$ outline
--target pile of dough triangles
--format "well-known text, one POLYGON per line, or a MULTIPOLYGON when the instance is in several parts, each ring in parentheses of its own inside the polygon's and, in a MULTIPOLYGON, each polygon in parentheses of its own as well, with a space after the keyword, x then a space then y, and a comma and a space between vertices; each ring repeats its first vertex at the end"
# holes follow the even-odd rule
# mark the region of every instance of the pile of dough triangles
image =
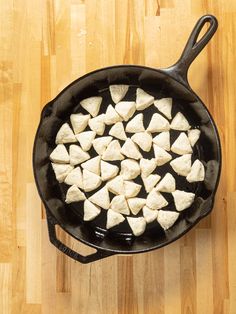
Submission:
POLYGON ((106 108, 105 112, 101 110, 103 101, 102 96, 93 96, 80 101, 81 112, 71 114, 68 122, 62 124, 56 135, 55 141, 56 146, 49 155, 55 175, 59 183, 64 183, 68 188, 65 198, 65 203, 83 202, 83 215, 84 221, 91 221, 102 213, 107 215, 106 229, 114 228, 126 220, 135 236, 143 235, 147 225, 156 221, 165 231, 173 226, 182 211, 190 207, 196 198, 194 193, 182 190, 176 181, 179 176, 185 177, 186 183, 190 185, 194 182, 204 181, 205 175, 205 168, 201 161, 192 157, 193 149, 200 136, 200 129, 192 128, 183 113, 179 112, 172 114, 173 100, 169 98, 156 99, 142 88, 137 88, 135 98, 129 97, 129 86, 124 84, 109 85, 110 103, 104 104, 106 108), (144 120, 145 113, 150 107, 154 108, 154 112, 148 122, 144 120), (168 210, 169 200, 167 193, 172 197, 176 211, 168 210), (169 164, 167 172, 163 175, 163 171, 159 172, 159 168, 169 164))

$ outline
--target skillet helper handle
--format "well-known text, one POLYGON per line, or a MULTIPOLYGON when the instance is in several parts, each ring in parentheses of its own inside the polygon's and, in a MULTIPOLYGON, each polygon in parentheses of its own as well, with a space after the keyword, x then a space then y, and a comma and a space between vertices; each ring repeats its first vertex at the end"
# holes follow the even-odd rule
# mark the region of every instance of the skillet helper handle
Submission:
POLYGON ((57 223, 54 218, 47 211, 47 220, 49 236, 50 242, 58 249, 68 256, 77 261, 84 264, 90 263, 110 256, 115 254, 113 252, 109 252, 101 250, 97 250, 97 252, 91 254, 86 256, 82 255, 68 247, 57 238, 56 231, 56 227, 57 223))
POLYGON ((210 40, 216 31, 218 26, 218 22, 215 16, 211 15, 204 15, 199 19, 194 28, 189 38, 180 58, 174 65, 164 70, 164 71, 183 83, 189 87, 187 76, 188 70, 191 64, 197 56, 207 44, 210 40), (211 23, 210 24, 204 35, 197 41, 198 37, 200 33, 203 28, 207 23, 211 23))

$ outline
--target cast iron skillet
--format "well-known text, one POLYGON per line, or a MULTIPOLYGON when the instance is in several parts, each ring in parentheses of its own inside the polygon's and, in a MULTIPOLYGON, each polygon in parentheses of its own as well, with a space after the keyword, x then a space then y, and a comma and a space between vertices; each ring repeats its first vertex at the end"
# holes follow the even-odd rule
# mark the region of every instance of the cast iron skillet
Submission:
MULTIPOLYGON (((192 90, 187 81, 187 74, 190 64, 206 45, 216 31, 218 24, 216 18, 211 15, 206 15, 200 18, 193 30, 182 54, 177 63, 166 69, 155 69, 147 67, 134 65, 127 65, 113 66, 97 70, 83 76, 72 83, 67 87, 53 100, 44 107, 34 143, 33 158, 33 168, 38 191, 46 209, 50 241, 60 250, 74 259, 82 263, 88 263, 115 254, 126 254, 146 252, 166 245, 176 240, 188 231, 201 219, 210 213, 213 207, 214 199, 219 180, 221 167, 221 152, 219 136, 214 122, 206 107, 197 95, 192 90), (155 222, 149 225, 144 235, 137 238, 132 236, 127 222, 108 232, 104 229, 105 222, 104 217, 95 219, 95 221, 88 223, 83 222, 81 218, 82 207, 80 203, 75 203, 68 205, 64 203, 65 191, 63 186, 57 182, 49 161, 49 155, 55 146, 55 137, 58 130, 63 123, 68 120, 71 113, 78 112, 84 112, 78 103, 84 98, 96 95, 102 95, 103 101, 101 111, 105 111, 107 106, 111 101, 108 90, 109 84, 123 84, 131 85, 126 99, 134 99, 135 89, 139 86, 157 98, 172 97, 174 101, 174 110, 183 112, 191 124, 201 130, 201 136, 194 149, 193 160, 198 158, 205 164, 206 176, 204 183, 189 185, 182 179, 177 179, 177 187, 196 192, 196 198, 191 208, 181 214, 178 220, 171 229, 165 232, 155 222), (97 249, 96 253, 87 256, 83 256, 69 248, 57 238, 55 228, 57 224, 72 236, 85 244, 97 249), (206 23, 210 24, 203 37, 197 42, 198 35, 206 23)), ((153 109, 145 109, 144 114, 144 124, 146 118, 149 122, 153 109)), ((172 171, 165 166, 163 171, 172 171)), ((170 211, 173 205, 172 199, 172 206, 170 200, 170 211)))

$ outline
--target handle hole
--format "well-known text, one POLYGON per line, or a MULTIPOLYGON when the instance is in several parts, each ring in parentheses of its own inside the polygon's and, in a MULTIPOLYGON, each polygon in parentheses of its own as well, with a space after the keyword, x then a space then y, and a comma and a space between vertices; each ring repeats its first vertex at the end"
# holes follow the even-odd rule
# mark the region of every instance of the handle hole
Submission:
POLYGON ((211 25, 211 23, 209 22, 205 22, 204 26, 201 29, 195 40, 195 42, 194 47, 198 45, 199 43, 203 38, 205 36, 211 25))

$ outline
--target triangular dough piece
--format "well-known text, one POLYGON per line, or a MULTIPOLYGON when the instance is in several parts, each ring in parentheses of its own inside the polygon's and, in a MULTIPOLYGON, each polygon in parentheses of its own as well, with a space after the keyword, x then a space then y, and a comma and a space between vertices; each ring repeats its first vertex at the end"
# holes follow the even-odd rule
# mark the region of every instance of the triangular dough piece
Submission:
POLYGON ((172 159, 172 156, 163 149, 164 148, 159 147, 155 144, 153 145, 155 158, 157 166, 159 166, 163 165, 172 159))
POLYGON ((155 107, 169 119, 173 118, 172 117, 171 113, 172 109, 172 98, 161 98, 163 99, 155 100, 154 103, 155 107))
POLYGON ((107 182, 107 186, 108 190, 114 194, 118 195, 120 194, 124 195, 125 194, 124 185, 124 181, 122 177, 122 175, 121 177, 120 175, 116 177, 107 182))
POLYGON ((120 144, 118 140, 113 140, 107 147, 107 148, 103 154, 102 157, 102 159, 106 161, 110 161, 123 160, 124 158, 124 157, 121 153, 121 148, 120 144))
POLYGON ((95 204, 104 209, 109 209, 110 205, 110 201, 109 194, 108 190, 106 186, 103 187, 103 188, 98 191, 90 197, 89 198, 90 201, 95 204))
POLYGON ((121 84, 117 85, 110 85, 109 88, 112 100, 113 100, 113 102, 117 104, 120 101, 124 98, 129 88, 129 85, 126 85, 121 84))
POLYGON ((164 192, 170 193, 175 191, 176 187, 175 179, 170 173, 166 173, 164 177, 162 179, 158 184, 155 191, 164 192))
POLYGON ((136 109, 139 110, 143 110, 147 108, 151 105, 152 105, 154 101, 154 97, 145 92, 143 89, 139 88, 137 88, 136 93, 136 109))
POLYGON ((111 202, 111 206, 110 206, 113 211, 126 215, 129 215, 130 213, 130 211, 126 200, 124 196, 125 195, 118 195, 114 197, 111 202))
POLYGON ((127 138, 126 134, 124 130, 124 127, 122 122, 117 122, 117 123, 113 125, 109 132, 109 135, 113 136, 121 140, 126 140, 127 138))
POLYGON ((85 195, 76 185, 72 185, 67 191, 65 202, 68 204, 73 202, 77 202, 82 201, 86 199, 85 195))
POLYGON ((177 211, 181 211, 185 209, 190 207, 192 204, 194 200, 195 196, 195 194, 193 193, 177 190, 172 193, 174 199, 175 205, 177 211))
POLYGON ((71 165, 76 165, 81 163, 89 159, 90 157, 90 155, 86 152, 85 152, 77 145, 70 145, 69 150, 70 157, 70 161, 71 165))
POLYGON ((154 143, 158 146, 166 150, 166 151, 170 151, 170 133, 169 131, 165 131, 163 132, 162 132, 153 138, 153 143, 154 143))
POLYGON ((150 207, 144 206, 142 212, 143 210, 143 215, 147 223, 150 223, 157 219, 158 213, 158 212, 159 211, 155 210, 148 208, 150 207))
POLYGON ((73 169, 74 167, 68 164, 63 164, 51 163, 52 166, 57 180, 60 183, 62 183, 67 176, 73 169))
POLYGON ((142 154, 140 153, 138 148, 134 142, 129 138, 127 138, 121 149, 121 153, 129 158, 138 159, 142 158, 142 154))
POLYGON ((140 191, 142 186, 134 182, 130 181, 124 181, 125 197, 127 198, 131 198, 137 196, 137 195, 140 191))
POLYGON ((70 119, 73 129, 74 133, 77 134, 81 133, 87 126, 88 124, 89 119, 90 119, 90 114, 84 115, 80 113, 78 114, 72 114, 70 115, 70 119))
POLYGON ((112 105, 109 105, 106 111, 105 116, 105 124, 110 125, 114 124, 123 120, 122 119, 121 117, 116 111, 112 105))
POLYGON ((83 216, 84 221, 90 221, 94 219, 100 214, 101 210, 98 206, 94 205, 93 203, 88 200, 85 200, 84 203, 84 218, 83 216))
POLYGON ((188 174, 191 170, 191 154, 184 154, 186 155, 182 155, 182 156, 175 159, 170 162, 170 165, 177 174, 183 176, 187 176, 188 174))
POLYGON ((119 170, 119 169, 120 168, 115 165, 109 163, 102 160, 101 161, 101 177, 103 181, 109 180, 110 179, 114 177, 118 174, 119 170))
POLYGON ((109 209, 107 213, 107 219, 106 228, 109 229, 117 225, 118 225, 124 221, 125 219, 122 214, 116 212, 111 209, 109 209))
POLYGON ((166 199, 158 192, 154 190, 152 190, 148 195, 146 202, 146 206, 147 206, 152 209, 157 210, 164 207, 168 205, 168 203, 166 199))
POLYGON ((135 102, 131 101, 123 101, 116 104, 115 109, 122 118, 126 121, 128 121, 133 115, 136 109, 135 104, 135 102))
POLYGON ((128 204, 129 207, 133 215, 137 215, 141 209, 142 209, 146 202, 146 199, 142 198, 133 197, 135 198, 130 198, 127 200, 128 204))
POLYGON ((198 160, 195 160, 191 168, 191 170, 189 174, 188 174, 186 178, 188 182, 192 183, 193 182, 204 181, 205 175, 205 170, 203 165, 201 161, 197 159, 198 160))
POLYGON ((146 131, 145 130, 143 123, 143 114, 141 113, 139 114, 138 114, 132 119, 127 123, 125 131, 130 133, 134 133, 146 131))
POLYGON ((94 173, 87 170, 88 169, 83 169, 83 181, 84 191, 87 192, 91 191, 96 189, 101 185, 102 181, 100 177, 94 173))
POLYGON ((134 134, 131 138, 131 140, 135 143, 144 151, 149 152, 151 150, 152 144, 152 136, 147 132, 141 132, 134 134))
POLYGON ((157 164, 155 158, 149 159, 151 160, 143 158, 140 161, 140 167, 142 176, 146 177, 150 175, 155 169, 157 166, 157 164))
POLYGON ((94 131, 95 132, 99 135, 103 135, 105 128, 105 114, 101 114, 89 120, 88 124, 89 124, 90 129, 94 131))
POLYGON ((100 167, 101 157, 99 156, 97 156, 81 164, 82 168, 94 173, 99 176, 100 174, 100 167))
POLYGON ((83 181, 82 172, 79 166, 75 168, 66 176, 66 177, 64 181, 66 184, 71 185, 76 185, 80 188, 83 189, 83 181))
POLYGON ((157 113, 154 113, 152 117, 148 127, 147 130, 148 131, 153 133, 156 132, 168 131, 170 128, 170 126, 168 120, 166 119, 161 115, 157 113))
POLYGON ((147 177, 142 177, 142 178, 146 192, 149 193, 154 187, 161 178, 159 175, 155 174, 151 174, 147 177))
POLYGON ((92 143, 96 135, 96 132, 92 131, 86 131, 76 135, 76 137, 80 144, 83 150, 86 151, 90 150, 90 149, 92 145, 92 143))
POLYGON ((140 167, 138 162, 134 160, 130 159, 126 159, 121 162, 121 169, 120 173, 122 176, 124 180, 128 180, 135 179, 140 173, 140 167))
POLYGON ((196 143, 198 140, 200 136, 200 132, 201 133, 199 129, 190 129, 192 130, 188 130, 188 136, 190 143, 191 146, 193 147, 196 143))
POLYGON ((80 105, 94 117, 98 115, 102 101, 102 97, 98 96, 93 96, 95 97, 90 97, 85 99, 80 102, 80 105))
POLYGON ((182 131, 186 131, 190 129, 190 126, 187 119, 185 117, 181 112, 178 112, 173 119, 170 125, 170 128, 176 130, 182 131))
POLYGON ((110 143, 112 140, 112 136, 106 136, 102 137, 94 139, 92 143, 93 145, 94 150, 98 153, 96 154, 102 155, 105 151, 107 147, 110 143))
POLYGON ((157 220, 158 222, 164 230, 168 230, 171 226, 173 226, 177 219, 178 219, 179 215, 179 213, 173 211, 159 210, 157 220))
POLYGON ((64 123, 61 127, 57 133, 55 143, 56 141, 56 144, 70 143, 77 142, 77 141, 73 132, 68 123, 64 123))
POLYGON ((186 134, 183 132, 181 132, 179 136, 172 145, 171 147, 171 151, 177 154, 182 155, 192 153, 192 149, 188 138, 186 134))
POLYGON ((139 236, 143 234, 146 228, 146 222, 144 218, 142 217, 127 217, 127 220, 132 231, 135 236, 139 236))
POLYGON ((70 157, 65 146, 62 144, 58 144, 55 149, 54 149, 50 155, 50 160, 51 160, 56 163, 69 163, 70 161, 70 157))

